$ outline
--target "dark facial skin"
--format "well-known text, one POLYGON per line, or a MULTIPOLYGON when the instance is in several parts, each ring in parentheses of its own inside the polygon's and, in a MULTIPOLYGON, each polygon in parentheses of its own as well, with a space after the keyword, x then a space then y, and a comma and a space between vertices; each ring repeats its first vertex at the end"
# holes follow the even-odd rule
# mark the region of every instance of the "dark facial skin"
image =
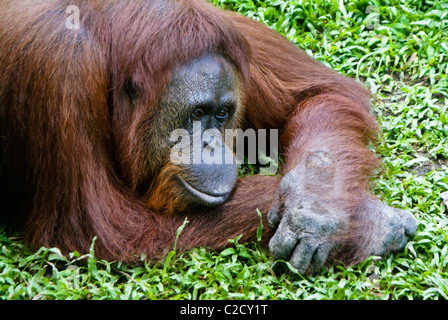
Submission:
MULTIPOLYGON (((166 93, 162 98, 159 105, 160 114, 159 119, 171 119, 169 124, 164 123, 164 130, 170 135, 174 129, 183 129, 184 134, 188 132, 188 138, 190 142, 190 161, 178 164, 182 169, 176 177, 179 184, 184 188, 186 196, 190 202, 210 206, 219 205, 225 201, 234 187, 237 177, 237 166, 232 153, 221 140, 225 129, 235 128, 237 124, 239 98, 238 81, 238 75, 234 67, 223 57, 216 55, 206 55, 189 63, 176 70, 166 93), (215 157, 213 163, 206 159, 207 153, 215 157), (230 152, 232 162, 226 161, 225 156, 229 157, 230 152), (207 130, 214 138, 207 138, 207 130), (217 156, 222 153, 222 157, 217 156)), ((171 148, 178 142, 171 139, 170 144, 171 148)))

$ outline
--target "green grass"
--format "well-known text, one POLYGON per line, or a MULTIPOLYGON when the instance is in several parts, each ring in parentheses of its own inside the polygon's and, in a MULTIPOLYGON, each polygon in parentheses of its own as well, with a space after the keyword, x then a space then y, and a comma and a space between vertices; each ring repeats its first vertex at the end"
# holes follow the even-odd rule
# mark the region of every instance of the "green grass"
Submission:
POLYGON ((108 262, 96 259, 93 251, 83 257, 74 252, 69 258, 63 258, 58 250, 43 248, 36 253, 27 250, 19 236, 0 229, 0 299, 391 299, 448 299, 448 212, 439 194, 448 190, 448 1, 394 0, 370 1, 363 0, 343 1, 332 0, 290 1, 212 0, 215 5, 239 12, 269 25, 320 61, 344 74, 357 78, 368 86, 376 96, 373 100, 374 111, 382 125, 383 135, 378 152, 384 160, 385 169, 379 178, 374 191, 390 204, 411 211, 420 221, 417 235, 404 252, 383 260, 373 257, 354 267, 333 267, 315 276, 305 278, 295 273, 287 263, 272 261, 268 253, 256 244, 241 244, 234 238, 235 247, 219 252, 199 248, 180 255, 171 254, 167 260, 155 264, 143 263, 138 266, 131 266, 118 262, 108 262))

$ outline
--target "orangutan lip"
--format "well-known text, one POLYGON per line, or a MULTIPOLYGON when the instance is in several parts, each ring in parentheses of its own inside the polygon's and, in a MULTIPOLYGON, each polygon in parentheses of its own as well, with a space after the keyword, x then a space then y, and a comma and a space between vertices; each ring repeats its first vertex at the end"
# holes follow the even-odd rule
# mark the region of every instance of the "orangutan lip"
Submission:
POLYGON ((179 176, 176 176, 177 178, 188 191, 203 202, 208 205, 218 205, 224 203, 228 196, 229 196, 230 192, 228 192, 217 194, 211 195, 198 190, 185 181, 184 179, 179 176))

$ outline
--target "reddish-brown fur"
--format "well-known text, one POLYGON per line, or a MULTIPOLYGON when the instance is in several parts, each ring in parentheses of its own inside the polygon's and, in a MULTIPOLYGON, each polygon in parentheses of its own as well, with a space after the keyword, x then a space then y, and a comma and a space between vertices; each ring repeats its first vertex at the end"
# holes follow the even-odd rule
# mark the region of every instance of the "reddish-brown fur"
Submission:
MULTIPOLYGON (((243 235, 242 241, 254 241, 259 221, 256 208, 263 213, 265 229, 263 243, 267 243, 274 232, 267 227, 266 215, 281 177, 253 176, 239 179, 235 191, 224 205, 212 210, 186 211, 180 197, 176 198, 164 173, 176 170, 167 166, 154 172, 155 163, 163 163, 163 156, 152 149, 148 136, 157 137, 158 124, 153 121, 158 99, 166 89, 173 68, 209 52, 220 52, 236 65, 242 78, 245 98, 244 128, 280 129, 280 140, 285 162, 282 174, 292 169, 308 150, 317 147, 330 148, 336 160, 342 191, 337 200, 358 219, 358 208, 377 160, 366 145, 375 138, 376 124, 369 112, 369 93, 354 81, 338 74, 318 63, 273 31, 250 19, 218 9, 205 2, 193 0, 163 1, 68 1, 60 0, 37 2, 3 0, 0 4, 0 122, 0 150, 5 158, 0 191, 10 212, 14 207, 14 214, 25 213, 18 221, 23 222, 25 239, 34 246, 56 246, 65 251, 87 251, 93 238, 97 235, 96 254, 102 258, 132 261, 140 252, 154 257, 173 244, 176 231, 186 216, 189 221, 178 242, 185 249, 197 246, 224 247, 232 237, 243 235), (141 89, 142 107, 132 109, 122 89, 131 75, 141 89), (65 7, 74 4, 80 8, 81 30, 65 29, 65 7), (137 187, 143 184, 150 188, 150 193, 138 196, 137 187), (164 210, 172 212, 178 209, 178 214, 162 214, 164 210)), ((362 257, 362 246, 354 249, 362 257)), ((363 236, 355 234, 355 241, 363 236)))

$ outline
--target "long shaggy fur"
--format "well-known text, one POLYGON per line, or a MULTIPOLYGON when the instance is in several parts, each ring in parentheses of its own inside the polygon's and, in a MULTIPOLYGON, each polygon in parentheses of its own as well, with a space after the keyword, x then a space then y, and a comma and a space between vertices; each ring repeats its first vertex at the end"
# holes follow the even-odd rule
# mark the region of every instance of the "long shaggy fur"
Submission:
MULTIPOLYGON (((65 251, 87 252, 93 237, 97 235, 96 254, 102 258, 132 260, 139 252, 154 256, 173 244, 176 231, 186 215, 190 220, 179 241, 184 249, 200 245, 218 248, 226 246, 228 239, 243 234, 243 241, 254 240, 259 221, 257 208, 266 216, 280 178, 258 176, 241 179, 228 201, 220 208, 198 211, 188 209, 179 197, 172 196, 166 173, 175 169, 164 165, 163 151, 156 147, 160 141, 158 129, 161 125, 154 120, 158 111, 157 102, 167 86, 173 69, 204 54, 212 52, 222 54, 237 67, 244 89, 243 128, 280 129, 282 151, 286 160, 283 172, 289 171, 312 145, 330 145, 335 152, 343 188, 351 197, 343 197, 350 211, 360 205, 360 190, 366 190, 372 169, 378 162, 365 145, 375 137, 376 124, 369 112, 369 93, 359 85, 316 62, 272 30, 247 18, 215 8, 206 2, 194 0, 146 1, 50 0, 46 1, 4 0, 0 3, 0 133, 1 205, 11 218, 23 226, 26 240, 34 246, 56 246, 65 251), (70 4, 80 7, 81 27, 78 31, 65 28, 66 9, 70 4), (139 89, 139 105, 132 105, 124 89, 130 82, 139 89), (180 214, 162 215, 166 202, 171 212, 178 210, 180 214), (142 197, 139 188, 146 185, 152 191, 142 197)), ((265 220, 265 244, 273 232, 265 220)))

